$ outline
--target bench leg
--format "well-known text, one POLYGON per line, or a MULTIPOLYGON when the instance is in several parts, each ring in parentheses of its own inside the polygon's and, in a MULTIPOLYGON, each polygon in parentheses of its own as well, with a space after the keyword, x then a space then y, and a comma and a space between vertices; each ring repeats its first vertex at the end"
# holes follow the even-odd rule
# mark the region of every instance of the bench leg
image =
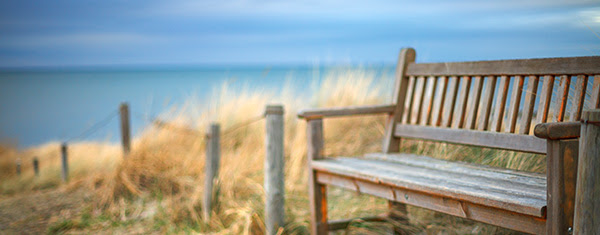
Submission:
POLYGON ((388 202, 389 209, 388 216, 392 223, 394 232, 395 235, 403 235, 408 234, 407 232, 402 229, 400 225, 407 225, 408 223, 408 216, 406 205, 398 202, 392 201, 388 201, 388 202))
POLYGON ((311 230, 311 234, 316 235, 324 235, 328 234, 327 209, 326 186, 316 182, 316 176, 315 171, 311 171, 310 175, 309 190, 310 203, 311 213, 311 223, 312 227, 311 230))
POLYGON ((311 166, 311 162, 314 160, 322 159, 323 155, 322 153, 324 144, 323 131, 323 124, 322 119, 314 119, 308 120, 307 127, 307 142, 308 144, 307 153, 309 180, 309 196, 311 212, 311 234, 316 235, 325 235, 328 233, 327 214, 326 187, 327 186, 317 183, 316 171, 311 166))
POLYGON ((579 142, 576 138, 569 140, 548 140, 547 169, 547 220, 546 233, 551 235, 568 234, 569 228, 572 228, 574 220, 575 192, 577 174, 578 156, 578 150, 579 142))

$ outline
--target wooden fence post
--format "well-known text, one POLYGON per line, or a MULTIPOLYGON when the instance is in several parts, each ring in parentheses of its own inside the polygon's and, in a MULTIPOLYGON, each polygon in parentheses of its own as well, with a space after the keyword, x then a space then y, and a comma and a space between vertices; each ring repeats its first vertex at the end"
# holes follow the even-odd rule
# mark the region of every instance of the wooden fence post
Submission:
POLYGON ((20 176, 21 174, 21 160, 19 157, 16 161, 16 172, 17 176, 20 176))
POLYGON ((282 105, 268 105, 265 110, 266 122, 266 127, 265 146, 266 148, 264 185, 266 194, 265 213, 266 234, 271 235, 277 234, 279 229, 284 226, 284 150, 284 121, 283 119, 284 109, 282 105))
POLYGON ((34 157, 33 162, 33 167, 35 175, 35 176, 39 176, 39 161, 37 157, 34 157))
POLYGON ((69 171, 68 166, 68 160, 67 147, 67 143, 63 143, 61 146, 61 150, 62 174, 61 174, 63 182, 67 182, 68 178, 69 171))
POLYGON ((584 110, 581 120, 582 124, 581 126, 580 145, 578 167, 575 205, 574 234, 600 234, 600 141, 600 109, 584 110))
POLYGON ((207 133, 206 140, 206 151, 205 174, 205 182, 203 204, 202 211, 203 209, 203 218, 205 222, 209 222, 212 208, 213 197, 217 195, 215 195, 215 191, 214 187, 216 183, 218 188, 218 172, 220 157, 220 128, 219 124, 213 123, 209 126, 207 133))
POLYGON ((130 143, 130 128, 129 111, 128 104, 124 102, 125 103, 121 103, 119 111, 120 111, 121 136, 123 152, 125 158, 129 153, 131 144, 130 143))

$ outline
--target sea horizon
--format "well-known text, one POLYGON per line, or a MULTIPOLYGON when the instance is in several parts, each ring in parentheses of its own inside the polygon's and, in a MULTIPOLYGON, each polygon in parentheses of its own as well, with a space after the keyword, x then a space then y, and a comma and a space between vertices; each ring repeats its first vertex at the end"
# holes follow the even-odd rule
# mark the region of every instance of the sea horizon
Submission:
MULTIPOLYGON (((285 86, 290 86, 296 91, 311 91, 311 84, 318 83, 330 71, 349 69, 360 69, 375 73, 375 76, 389 77, 393 75, 394 65, 380 63, 364 65, 309 65, 305 64, 291 65, 168 65, 70 66, 0 69, 0 137, 0 141, 16 145, 20 148, 26 148, 54 141, 66 141, 74 138, 116 110, 121 102, 127 102, 130 106, 132 133, 134 137, 148 122, 140 119, 140 114, 148 117, 155 116, 173 108, 179 107, 192 99, 196 101, 209 101, 208 96, 225 83, 234 91, 279 91, 285 86)), ((118 118, 113 118, 106 127, 85 139, 77 140, 119 142, 118 118)))

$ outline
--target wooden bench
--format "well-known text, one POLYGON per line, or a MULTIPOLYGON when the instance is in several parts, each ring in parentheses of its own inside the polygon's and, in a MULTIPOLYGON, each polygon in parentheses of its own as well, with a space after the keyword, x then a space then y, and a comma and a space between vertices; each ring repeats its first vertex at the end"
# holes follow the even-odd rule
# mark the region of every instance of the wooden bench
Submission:
POLYGON ((326 184, 388 199, 390 207, 389 217, 399 220, 398 214, 406 213, 405 204, 416 206, 532 234, 566 234, 573 221, 573 202, 575 190, 579 128, 579 120, 584 106, 591 108, 600 108, 600 57, 581 57, 442 63, 415 63, 416 52, 409 47, 400 51, 396 74, 396 81, 392 105, 313 109, 301 111, 297 116, 307 119, 309 183, 313 234, 325 234, 331 229, 345 228, 349 221, 327 222, 326 184), (399 153, 400 140, 404 138, 416 139, 547 155, 547 175, 435 159, 429 156, 399 153), (323 157, 323 118, 367 114, 389 114, 381 153, 368 154, 362 157, 323 157), (586 93, 592 95, 587 100, 586 93))

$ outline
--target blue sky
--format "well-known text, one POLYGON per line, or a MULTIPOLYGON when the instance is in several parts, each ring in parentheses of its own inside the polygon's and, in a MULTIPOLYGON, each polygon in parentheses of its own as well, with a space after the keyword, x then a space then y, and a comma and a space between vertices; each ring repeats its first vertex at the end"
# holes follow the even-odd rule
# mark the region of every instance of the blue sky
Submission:
POLYGON ((454 61, 494 59, 600 55, 600 1, 509 0, 501 1, 469 0, 447 1, 356 1, 324 0, 287 2, 256 0, 212 1, 147 1, 17 0, 0 1, 0 67, 119 65, 173 65, 258 64, 262 65, 336 63, 394 63, 399 48, 409 46, 417 48, 417 61, 454 61))

